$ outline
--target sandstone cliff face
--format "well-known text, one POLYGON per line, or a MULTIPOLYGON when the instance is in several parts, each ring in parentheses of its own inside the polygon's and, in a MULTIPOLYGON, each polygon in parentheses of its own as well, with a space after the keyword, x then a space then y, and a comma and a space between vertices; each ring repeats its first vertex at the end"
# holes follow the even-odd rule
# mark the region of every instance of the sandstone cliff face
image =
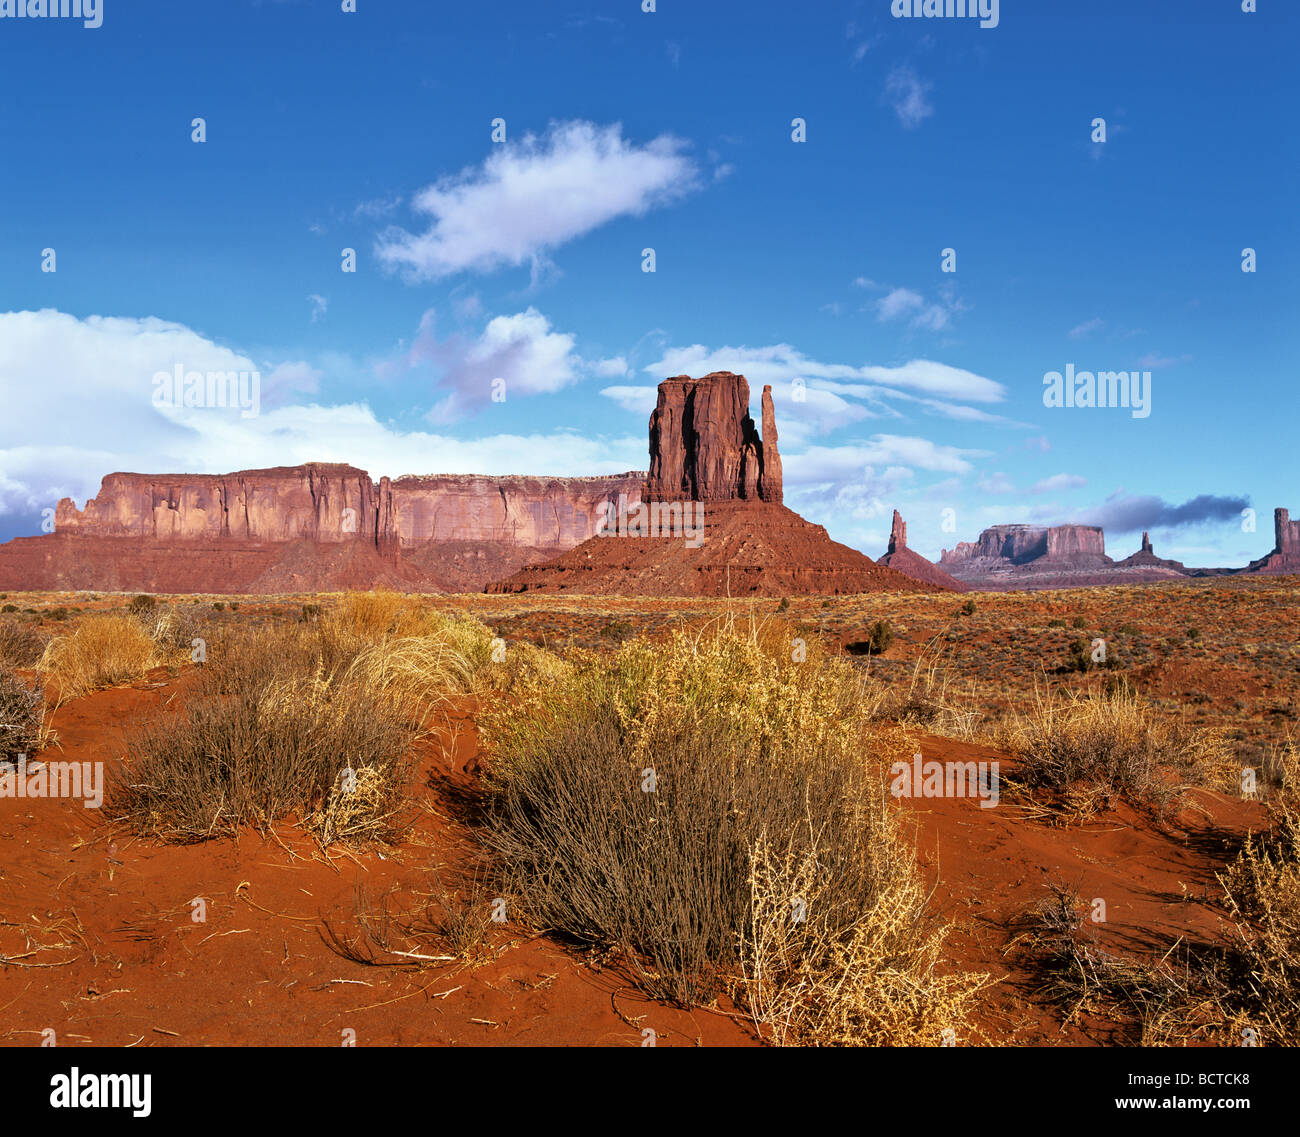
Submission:
POLYGON ((984 530, 975 542, 961 542, 952 550, 942 550, 940 563, 958 565, 964 562, 1005 561, 1014 564, 1023 564, 1044 558, 1056 561, 1066 561, 1081 567, 1089 567, 1110 563, 1104 552, 1104 534, 1100 527, 1068 525, 1047 528, 1020 524, 994 526, 984 530))
POLYGON ((226 538, 255 541, 286 541, 305 539, 321 542, 361 540, 380 543, 381 495, 366 472, 347 465, 310 464, 303 466, 244 471, 226 475, 147 475, 116 473, 104 477, 99 494, 79 511, 70 499, 61 500, 56 511, 55 532, 91 536, 134 536, 165 540, 226 538))
POLYGON ((632 504, 639 500, 642 481, 640 473, 592 478, 546 478, 451 475, 381 479, 377 487, 365 471, 346 465, 310 464, 221 475, 164 475, 112 474, 104 479, 99 494, 80 511, 69 498, 58 504, 55 529, 58 534, 103 537, 142 537, 161 541, 222 540, 275 543, 305 540, 320 544, 360 542, 388 552, 434 541, 492 541, 514 546, 566 549, 594 534, 604 502, 618 503, 620 493, 632 504))
POLYGON ((762 411, 764 430, 761 440, 749 412, 749 385, 744 376, 719 371, 696 380, 684 375, 665 380, 659 384, 657 404, 650 418, 650 469, 645 491, 646 501, 699 501, 758 500, 779 504, 783 499, 782 472, 770 386, 764 388, 762 411))

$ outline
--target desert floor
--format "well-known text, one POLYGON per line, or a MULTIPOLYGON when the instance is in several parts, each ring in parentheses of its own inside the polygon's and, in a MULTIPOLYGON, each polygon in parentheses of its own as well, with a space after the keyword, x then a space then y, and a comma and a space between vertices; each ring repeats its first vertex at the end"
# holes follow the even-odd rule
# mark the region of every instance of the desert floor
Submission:
MULTIPOLYGON (((471 823, 481 766, 475 696, 458 697, 419 746, 410 833, 397 849, 322 850, 296 826, 177 847, 137 838, 74 800, 0 800, 0 1043, 37 1046, 53 1030, 60 1045, 338 1045, 353 1032, 358 1045, 642 1045, 653 1030, 656 1045, 758 1044, 744 1015, 726 1003, 688 1011, 645 999, 618 958, 601 958, 511 924, 490 925, 472 949, 444 960, 377 955, 363 944, 358 921, 413 909, 430 896, 490 898, 471 823)), ((1284 578, 1036 593, 862 596, 763 602, 470 595, 429 597, 426 603, 473 614, 505 641, 609 650, 627 637, 715 619, 724 610, 787 622, 796 636, 815 636, 900 691, 922 681, 946 710, 936 721, 898 725, 899 749, 938 759, 998 759, 1012 778, 1016 763, 990 741, 1047 684, 1092 691, 1121 674, 1164 715, 1223 732, 1243 766, 1264 766, 1294 730, 1300 696, 1300 582, 1284 578), (1069 670, 1070 644, 1105 639, 1109 669, 1069 670), (896 637, 880 656, 859 654, 873 623, 888 620, 896 637)), ((1008 803, 989 810, 968 799, 905 800, 938 912, 957 921, 948 963, 993 976, 967 1041, 1020 1046, 1138 1042, 1132 1017, 1110 1005, 1071 1006, 1052 998, 1033 954, 1025 951, 1025 914, 1045 899, 1052 881, 1106 901, 1108 920, 1097 928, 1098 947, 1121 957, 1146 960, 1202 950, 1230 935, 1217 878, 1251 832, 1266 825, 1265 809, 1227 786, 1190 789, 1177 809, 1163 816, 1126 804, 1066 823, 1008 803)), ((124 729, 140 717, 185 699, 190 668, 175 667, 64 703, 51 713, 58 742, 43 758, 120 763, 124 729)), ((321 596, 171 598, 214 622, 255 621, 332 600, 321 596)), ((82 611, 122 607, 128 596, 24 593, 3 598, 52 632, 82 611)))

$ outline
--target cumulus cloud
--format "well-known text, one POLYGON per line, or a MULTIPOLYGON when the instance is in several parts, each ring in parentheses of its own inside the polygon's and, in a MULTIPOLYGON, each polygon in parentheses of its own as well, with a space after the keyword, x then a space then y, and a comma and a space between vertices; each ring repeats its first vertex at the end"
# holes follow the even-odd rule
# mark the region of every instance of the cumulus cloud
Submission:
POLYGON ((932 85, 921 79, 910 66, 900 65, 892 70, 886 80, 883 96, 884 101, 892 108, 905 129, 914 129, 935 112, 928 98, 932 85))
POLYGON ((413 209, 432 218, 428 228, 416 234, 396 226, 388 228, 379 239, 376 252, 381 263, 414 281, 438 279, 464 271, 487 272, 503 267, 530 264, 536 269, 554 249, 622 216, 637 216, 686 195, 700 184, 696 165, 685 155, 686 143, 666 134, 642 146, 623 139, 620 123, 602 127, 589 121, 554 123, 545 135, 528 134, 519 140, 502 144, 480 165, 442 179, 415 194, 413 209))
POLYGON ((425 311, 418 332, 402 364, 406 372, 428 373, 432 386, 443 395, 428 413, 430 422, 446 424, 482 409, 491 402, 497 390, 507 398, 553 393, 578 380, 584 363, 576 353, 574 335, 553 331, 548 318, 531 306, 524 312, 492 318, 478 336, 455 333, 440 341, 436 333, 436 310, 425 311))

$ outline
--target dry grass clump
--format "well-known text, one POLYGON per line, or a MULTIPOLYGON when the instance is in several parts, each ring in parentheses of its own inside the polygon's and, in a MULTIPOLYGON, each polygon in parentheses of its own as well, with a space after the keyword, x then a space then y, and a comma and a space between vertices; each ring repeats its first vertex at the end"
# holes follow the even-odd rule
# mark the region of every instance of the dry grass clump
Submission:
POLYGON ((1232 774, 1233 758, 1220 734, 1190 729, 1157 716, 1146 702, 1127 689, 1117 688, 1094 697, 1038 690, 1029 713, 1015 717, 1005 742, 1020 761, 1014 778, 1007 778, 1008 789, 1052 810, 1082 817, 1114 805, 1120 798, 1157 808, 1162 813, 1179 801, 1188 785, 1221 781, 1232 774))
POLYGON ((44 723, 45 701, 40 689, 34 690, 6 668, 0 667, 0 761, 13 760, 20 754, 32 754, 47 744, 47 733, 44 723))
POLYGON ((879 687, 875 693, 871 710, 872 718, 917 724, 935 735, 973 742, 979 738, 984 713, 975 706, 973 691, 959 693, 952 681, 950 671, 933 642, 916 661, 906 688, 879 687))
POLYGON ((295 815, 325 846, 337 840, 390 840, 402 829, 397 820, 407 779, 410 735, 397 709, 360 684, 320 674, 291 674, 286 667, 280 674, 247 673, 232 690, 202 693, 177 713, 158 716, 129 732, 124 767, 109 787, 107 810, 141 833, 182 844, 235 833, 246 824, 265 831, 278 821, 295 815))
POLYGON ((1099 945, 1097 927, 1088 917, 1088 908, 1075 888, 1051 879, 1047 886, 1050 895, 1021 917, 1024 929, 1013 942, 1018 951, 1025 952, 1038 974, 1042 992, 1064 1010, 1063 1028, 1084 1014, 1111 1023, 1111 1040, 1153 1047, 1195 1043, 1233 1044, 1233 1029, 1245 1020, 1233 1003, 1235 962, 1231 953, 1218 946, 1176 943, 1163 953, 1128 957, 1105 949, 1099 945))
POLYGON ((136 680, 153 668, 169 661, 169 653, 156 642, 142 619, 134 615, 122 613, 90 614, 81 619, 70 633, 55 637, 47 645, 38 666, 43 679, 57 688, 60 702, 75 698, 94 690, 136 680))
POLYGON ((468 690, 492 643, 489 631, 477 622, 419 611, 417 602, 389 594, 355 594, 334 614, 308 622, 226 626, 214 631, 192 698, 178 714, 161 716, 132 733, 124 774, 110 791, 108 808, 143 832, 172 841, 196 841, 251 825, 264 830, 280 819, 295 817, 323 843, 393 840, 401 833, 410 741, 453 692, 468 690))
POLYGON ((1260 1041, 1294 1045, 1300 1036, 1300 756, 1291 743, 1279 758, 1280 786, 1269 802, 1272 826, 1268 835, 1250 838, 1238 860, 1219 878, 1235 922, 1236 946, 1242 957, 1252 1014, 1251 1024, 1264 1036, 1260 1041))
POLYGON ((356 928, 346 929, 327 921, 325 925, 325 941, 344 958, 367 965, 421 968, 433 965, 476 965, 490 961, 498 954, 493 944, 493 908, 501 901, 490 896, 478 878, 463 880, 460 887, 449 887, 435 871, 424 886, 407 887, 394 885, 374 897, 363 880, 356 885, 353 915, 356 928))
POLYGON ((623 950, 639 983, 650 995, 686 1005, 706 1003, 725 990, 750 1012, 765 1037, 779 1043, 939 1042, 944 1026, 959 1029, 979 978, 939 975, 936 966, 944 932, 928 915, 926 890, 886 795, 880 763, 862 752, 869 729, 859 676, 848 662, 828 658, 814 642, 795 646, 789 629, 774 623, 740 628, 730 616, 718 626, 675 633, 665 644, 633 639, 610 654, 576 653, 565 667, 517 674, 509 697, 486 709, 479 722, 492 749, 487 840, 506 865, 509 885, 534 920, 590 945, 623 950))
POLYGON ((33 622, 10 616, 0 617, 0 667, 11 668, 29 668, 36 665, 44 652, 45 640, 33 622))

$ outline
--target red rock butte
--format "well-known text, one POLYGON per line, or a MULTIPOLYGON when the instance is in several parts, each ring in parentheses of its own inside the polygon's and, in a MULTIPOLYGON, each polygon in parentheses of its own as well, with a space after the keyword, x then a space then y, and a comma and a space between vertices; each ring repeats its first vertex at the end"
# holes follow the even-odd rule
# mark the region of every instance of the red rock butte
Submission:
POLYGON ((662 381, 649 426, 650 473, 640 502, 598 535, 548 562, 530 565, 487 588, 496 593, 535 591, 641 596, 773 596, 933 590, 944 585, 914 579, 830 538, 825 529, 802 518, 783 505, 783 478, 770 385, 763 390, 761 438, 749 414, 749 385, 744 376, 720 371, 695 380, 684 375, 662 381), (683 528, 668 535, 652 524, 648 536, 643 522, 663 503, 682 503, 683 528))
POLYGON ((899 512, 894 510, 890 539, 886 555, 879 559, 879 564, 896 570, 919 581, 955 591, 967 591, 969 586, 953 577, 907 546, 906 525, 899 512))

